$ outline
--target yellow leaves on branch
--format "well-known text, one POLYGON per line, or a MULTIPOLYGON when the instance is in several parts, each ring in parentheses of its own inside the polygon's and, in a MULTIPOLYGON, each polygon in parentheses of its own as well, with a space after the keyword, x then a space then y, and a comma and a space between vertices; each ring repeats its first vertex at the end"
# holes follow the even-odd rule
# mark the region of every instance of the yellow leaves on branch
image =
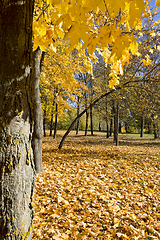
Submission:
POLYGON ((33 24, 34 40, 33 50, 36 50, 38 46, 43 50, 41 51, 46 51, 46 49, 49 45, 53 45, 53 39, 55 38, 53 28, 52 26, 48 26, 42 21, 41 20, 37 21, 35 20, 33 24))
POLYGON ((123 33, 122 29, 129 31, 134 28, 136 29, 140 29, 142 24, 140 20, 142 16, 142 12, 145 12, 145 6, 142 0, 125 0, 117 1, 115 5, 114 0, 109 0, 105 1, 101 0, 73 0, 69 1, 63 0, 47 0, 47 4, 50 4, 47 10, 47 17, 41 17, 38 21, 34 21, 34 51, 39 45, 44 52, 48 45, 53 45, 53 39, 55 40, 58 38, 66 40, 71 44, 70 49, 72 49, 78 44, 80 39, 83 41, 83 48, 88 50, 89 55, 93 53, 98 46, 106 52, 110 44, 114 47, 111 51, 112 62, 116 72, 122 69, 123 63, 128 62, 129 56, 128 52, 131 51, 132 55, 136 53, 138 46, 134 37, 123 33), (99 14, 103 15, 100 18, 104 18, 108 23, 93 25, 95 23, 94 19, 95 15, 99 19, 99 14), (119 60, 121 60, 120 66, 119 64, 119 60))
POLYGON ((148 54, 144 57, 146 58, 141 60, 141 61, 144 65, 149 66, 147 65, 152 65, 152 61, 150 59, 148 54))

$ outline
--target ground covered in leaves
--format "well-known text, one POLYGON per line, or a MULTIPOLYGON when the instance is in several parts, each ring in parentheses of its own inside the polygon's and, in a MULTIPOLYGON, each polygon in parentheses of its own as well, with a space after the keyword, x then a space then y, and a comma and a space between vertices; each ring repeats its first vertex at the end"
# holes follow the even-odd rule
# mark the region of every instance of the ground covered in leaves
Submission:
POLYGON ((43 141, 43 164, 44 172, 36 176, 35 209, 33 240, 42 239, 48 240, 55 239, 59 240, 64 239, 74 240, 79 239, 136 239, 160 239, 160 140, 134 138, 123 136, 120 137, 120 147, 114 146, 113 139, 106 139, 104 135, 96 135, 92 137, 76 136, 72 133, 66 141, 62 150, 57 150, 60 136, 55 140, 50 137, 46 137, 43 141))

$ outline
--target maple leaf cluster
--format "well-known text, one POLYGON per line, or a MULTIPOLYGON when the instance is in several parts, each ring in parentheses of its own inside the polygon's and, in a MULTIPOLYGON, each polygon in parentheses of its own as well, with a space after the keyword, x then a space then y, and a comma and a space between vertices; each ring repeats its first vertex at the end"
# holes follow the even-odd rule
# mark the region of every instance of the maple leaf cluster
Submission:
POLYGON ((54 140, 48 137, 43 141, 43 158, 44 172, 40 174, 36 177, 36 184, 35 201, 36 207, 35 211, 33 239, 103 239, 160 239, 160 186, 159 181, 160 177, 159 156, 159 139, 155 144, 151 144, 151 140, 141 140, 142 147, 137 145, 141 142, 131 141, 129 147, 123 141, 120 147, 114 147, 110 139, 105 139, 104 136, 73 137, 73 135, 68 138, 63 150, 57 152, 58 140, 54 140))

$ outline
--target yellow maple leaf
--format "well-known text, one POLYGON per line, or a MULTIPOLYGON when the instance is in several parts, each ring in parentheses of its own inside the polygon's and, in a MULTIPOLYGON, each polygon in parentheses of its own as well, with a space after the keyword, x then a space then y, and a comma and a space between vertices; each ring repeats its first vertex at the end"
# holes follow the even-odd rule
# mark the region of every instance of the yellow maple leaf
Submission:
POLYGON ((136 41, 132 41, 130 45, 130 49, 132 54, 135 54, 138 50, 138 43, 136 41))
POLYGON ((158 6, 160 6, 160 0, 157 0, 155 5, 158 6))
POLYGON ((48 0, 48 2, 49 2, 54 6, 61 3, 61 0, 48 0))

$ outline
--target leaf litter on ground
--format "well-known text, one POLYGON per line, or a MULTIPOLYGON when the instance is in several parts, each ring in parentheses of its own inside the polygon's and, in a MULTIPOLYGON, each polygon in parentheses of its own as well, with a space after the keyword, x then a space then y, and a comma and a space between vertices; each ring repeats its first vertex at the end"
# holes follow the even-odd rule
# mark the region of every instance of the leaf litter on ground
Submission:
POLYGON ((103 136, 90 136, 86 137, 82 136, 76 137, 72 136, 68 137, 62 150, 57 150, 59 141, 51 138, 53 137, 46 137, 43 142, 43 166, 44 172, 36 176, 35 208, 33 240, 42 239, 46 240, 57 239, 55 240, 64 239, 72 240, 85 239, 104 239, 108 240, 113 239, 156 239, 160 239, 160 167, 159 163, 160 159, 160 141, 144 140, 137 140, 135 145, 131 139, 130 143, 125 144, 125 139, 120 140, 120 147, 115 147, 112 139, 107 139, 103 136))

